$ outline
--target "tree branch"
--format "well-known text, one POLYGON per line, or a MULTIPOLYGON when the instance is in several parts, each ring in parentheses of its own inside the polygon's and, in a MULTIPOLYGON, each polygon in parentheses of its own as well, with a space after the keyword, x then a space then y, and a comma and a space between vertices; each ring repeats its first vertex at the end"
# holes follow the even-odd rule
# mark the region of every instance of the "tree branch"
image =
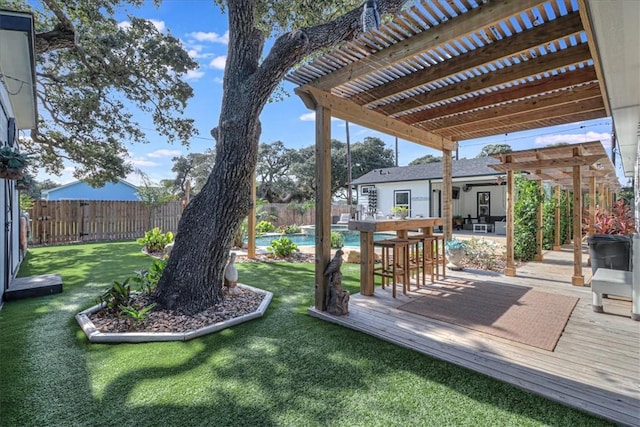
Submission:
MULTIPOLYGON (((287 33, 279 37, 275 42, 270 52, 262 64, 254 80, 258 84, 253 87, 260 92, 268 89, 260 87, 266 81, 275 82, 274 87, 268 88, 269 95, 285 76, 286 72, 309 55, 320 49, 330 47, 342 42, 353 40, 357 36, 362 33, 361 20, 362 7, 357 7, 333 21, 287 33)), ((386 14, 396 14, 407 0, 378 0, 378 9, 381 15, 386 14)))

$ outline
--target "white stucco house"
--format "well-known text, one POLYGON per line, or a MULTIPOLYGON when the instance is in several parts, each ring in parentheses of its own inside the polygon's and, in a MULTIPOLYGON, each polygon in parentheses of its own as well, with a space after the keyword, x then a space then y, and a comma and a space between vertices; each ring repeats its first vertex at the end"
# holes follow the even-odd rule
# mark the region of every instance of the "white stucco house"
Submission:
MULTIPOLYGON (((0 10, 0 145, 19 149, 18 131, 32 129, 36 127, 35 57, 33 17, 29 13, 0 10)), ((0 179, 0 250, 0 307, 10 283, 17 273, 22 257, 19 245, 19 230, 20 218, 19 197, 15 179, 0 179)))
MULTIPOLYGON (((400 206, 408 207, 410 217, 442 217, 442 162, 426 164, 378 169, 371 171, 352 182, 357 189, 357 211, 361 218, 372 215, 385 216, 393 215, 392 208, 400 206)), ((465 228, 472 229, 472 224, 485 222, 492 225, 503 220, 506 215, 506 187, 503 176, 487 165, 499 163, 495 158, 481 158, 452 160, 452 176, 453 186, 452 190, 453 216, 463 216, 465 228)))

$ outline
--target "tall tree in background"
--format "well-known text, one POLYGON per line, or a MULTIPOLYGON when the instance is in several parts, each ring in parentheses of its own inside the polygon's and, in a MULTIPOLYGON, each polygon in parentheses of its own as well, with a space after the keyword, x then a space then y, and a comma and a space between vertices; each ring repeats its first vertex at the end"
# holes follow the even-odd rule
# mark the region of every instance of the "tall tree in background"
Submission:
POLYGON ((173 185, 176 192, 181 197, 185 196, 187 180, 191 185, 191 194, 195 195, 202 189, 212 171, 215 160, 215 153, 212 149, 208 149, 203 153, 190 153, 185 156, 174 157, 172 171, 177 174, 173 182, 173 185))
POLYGON ((260 144, 256 173, 256 178, 258 182, 257 194, 259 198, 267 200, 270 203, 287 203, 292 200, 296 188, 291 171, 293 164, 299 159, 295 149, 286 148, 281 141, 277 141, 270 144, 264 143, 260 144))
POLYGON ((430 154, 426 155, 415 159, 409 163, 409 166, 414 165, 426 164, 430 163, 441 162, 443 157, 439 156, 437 157, 430 154))
POLYGON ((493 154, 508 153, 512 151, 511 145, 506 144, 488 144, 483 147, 481 151, 475 158, 480 158, 487 157, 493 154))
POLYGON ((29 152, 34 164, 41 166, 49 173, 58 174, 63 170, 65 160, 73 161, 76 166, 74 176, 93 185, 101 185, 108 181, 115 181, 132 171, 125 142, 141 143, 148 142, 140 124, 133 120, 132 110, 141 110, 149 114, 158 132, 170 142, 177 141, 185 143, 196 133, 192 120, 182 117, 186 102, 192 95, 192 88, 180 79, 187 71, 196 69, 197 65, 183 48, 179 40, 168 33, 162 33, 149 21, 130 16, 127 23, 119 23, 114 17, 114 11, 127 5, 140 6, 145 0, 42 0, 37 8, 32 8, 33 1, 21 0, 0 0, 0 8, 34 12, 35 17, 37 62, 36 72, 39 121, 29 138, 20 140, 23 150, 29 152))
MULTIPOLYGON (((157 289, 155 300, 161 307, 192 312, 201 310, 220 301, 222 297, 222 281, 225 264, 235 233, 243 218, 249 214, 252 204, 251 192, 253 175, 257 162, 258 144, 261 131, 259 115, 288 70, 311 54, 353 38, 361 32, 361 1, 338 0, 329 2, 305 1, 216 0, 229 15, 229 46, 224 79, 224 93, 218 126, 211 131, 216 139, 216 161, 212 174, 203 189, 186 208, 180 222, 173 251, 157 289), (266 38, 279 28, 288 31, 277 38, 268 52, 263 49, 266 38), (348 7, 355 7, 342 15, 339 14, 348 7)), ((380 13, 397 12, 406 0, 377 0, 380 13)))

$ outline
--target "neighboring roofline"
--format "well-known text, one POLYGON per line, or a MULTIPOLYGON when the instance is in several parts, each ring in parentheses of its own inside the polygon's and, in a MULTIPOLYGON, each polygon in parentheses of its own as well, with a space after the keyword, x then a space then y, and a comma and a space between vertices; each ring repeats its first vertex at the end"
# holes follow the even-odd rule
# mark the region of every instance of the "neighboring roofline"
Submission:
MULTIPOLYGON (((77 180, 62 185, 57 187, 42 191, 43 194, 49 194, 54 191, 60 190, 75 185, 79 183, 87 183, 81 180, 77 180)), ((137 191, 138 187, 122 179, 118 179, 118 182, 122 183, 132 188, 137 191)), ((110 182, 114 184, 116 183, 112 182, 110 182)), ((97 188, 101 188, 103 187, 99 187, 97 188)))

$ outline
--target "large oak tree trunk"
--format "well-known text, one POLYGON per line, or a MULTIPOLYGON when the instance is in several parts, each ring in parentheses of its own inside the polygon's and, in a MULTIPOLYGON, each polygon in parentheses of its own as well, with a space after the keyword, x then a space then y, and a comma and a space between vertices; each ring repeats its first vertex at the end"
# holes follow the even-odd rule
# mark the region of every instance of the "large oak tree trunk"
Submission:
POLYGON ((168 264, 153 297, 160 307, 187 313, 199 312, 221 301, 224 270, 234 236, 241 222, 249 213, 252 207, 251 190, 253 175, 256 166, 260 127, 259 116, 274 87, 267 82, 261 82, 255 76, 264 41, 262 34, 253 27, 252 7, 243 7, 244 1, 229 3, 230 37, 221 113, 218 127, 211 131, 217 142, 215 165, 209 178, 199 194, 195 196, 185 209, 179 224, 175 243, 168 264))

